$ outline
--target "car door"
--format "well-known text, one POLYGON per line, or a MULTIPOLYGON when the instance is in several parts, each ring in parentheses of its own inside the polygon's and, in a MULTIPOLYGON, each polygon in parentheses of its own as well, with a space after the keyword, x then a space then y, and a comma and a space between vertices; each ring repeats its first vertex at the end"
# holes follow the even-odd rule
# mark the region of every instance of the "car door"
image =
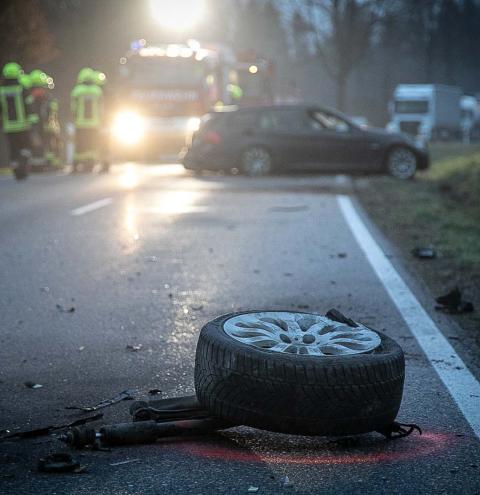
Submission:
POLYGON ((310 146, 312 156, 308 163, 309 169, 317 169, 330 172, 361 171, 372 168, 372 164, 378 151, 376 145, 369 134, 351 123, 338 114, 326 110, 312 109, 308 111, 309 127, 309 134, 310 146))
POLYGON ((276 161, 282 169, 301 169, 308 155, 306 147, 308 143, 306 140, 306 134, 308 131, 308 124, 305 118, 305 113, 303 109, 295 108, 269 108, 261 111, 259 117, 257 125, 256 134, 259 141, 273 153, 276 161))

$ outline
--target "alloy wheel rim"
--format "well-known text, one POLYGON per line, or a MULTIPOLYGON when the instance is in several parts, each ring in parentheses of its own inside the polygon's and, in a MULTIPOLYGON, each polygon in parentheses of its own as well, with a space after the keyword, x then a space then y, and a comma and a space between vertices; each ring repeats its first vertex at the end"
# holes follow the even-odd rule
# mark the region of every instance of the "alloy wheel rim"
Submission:
POLYGON ((253 148, 245 152, 243 159, 243 163, 245 171, 250 175, 255 176, 266 175, 270 171, 271 167, 271 159, 269 154, 267 151, 260 148, 253 148))
POLYGON ((223 329, 225 333, 238 342, 267 351, 288 354, 306 355, 320 357, 368 353, 374 351, 381 343, 381 338, 377 333, 360 324, 354 328, 319 315, 294 312, 259 312, 241 314, 233 317, 224 322, 223 329))
POLYGON ((416 158, 414 154, 409 150, 405 149, 397 149, 392 152, 389 158, 389 167, 391 174, 395 177, 403 179, 405 178, 409 178, 415 173, 416 169, 416 158))

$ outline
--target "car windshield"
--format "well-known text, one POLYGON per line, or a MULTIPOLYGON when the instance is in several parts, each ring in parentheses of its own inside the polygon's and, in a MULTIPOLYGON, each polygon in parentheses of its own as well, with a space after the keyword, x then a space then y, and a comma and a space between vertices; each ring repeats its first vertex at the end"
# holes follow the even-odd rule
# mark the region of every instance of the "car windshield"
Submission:
POLYGON ((425 100, 397 100, 395 103, 395 113, 400 114, 421 114, 428 113, 429 109, 429 102, 425 100))

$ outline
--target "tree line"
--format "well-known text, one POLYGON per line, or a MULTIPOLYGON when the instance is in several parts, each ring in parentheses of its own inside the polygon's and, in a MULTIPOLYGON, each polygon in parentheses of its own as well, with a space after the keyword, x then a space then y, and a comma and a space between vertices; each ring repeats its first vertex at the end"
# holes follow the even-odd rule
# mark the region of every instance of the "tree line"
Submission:
MULTIPOLYGON (((209 14, 204 24, 191 34, 205 40, 223 41, 241 49, 253 49, 276 62, 279 84, 287 81, 308 99, 319 99, 350 113, 363 113, 379 123, 386 118, 386 103, 397 83, 440 83, 458 85, 468 94, 480 93, 480 0, 209 0, 209 14)), ((112 70, 131 40, 139 37, 162 38, 162 33, 148 22, 147 0, 3 0, 0 4, 0 62, 13 59, 32 65, 48 64, 54 69, 75 70, 85 63, 112 70)), ((163 33, 164 40, 169 42, 173 36, 163 33)))

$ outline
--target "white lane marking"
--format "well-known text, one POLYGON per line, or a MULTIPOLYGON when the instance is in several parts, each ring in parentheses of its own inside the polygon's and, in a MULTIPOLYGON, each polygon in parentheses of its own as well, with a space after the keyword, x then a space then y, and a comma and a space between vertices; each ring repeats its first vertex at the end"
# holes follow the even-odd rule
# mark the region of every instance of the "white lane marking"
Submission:
POLYGON ((480 439, 480 384, 469 370, 450 344, 424 309, 383 252, 370 233, 356 210, 350 198, 344 195, 338 195, 337 200, 344 217, 347 223, 377 276, 380 280, 412 333, 428 359, 473 430, 480 439))
POLYGON ((113 199, 109 197, 110 198, 105 198, 92 203, 90 203, 81 207, 71 210, 71 215, 76 216, 84 215, 85 214, 110 205, 113 201, 113 199))

